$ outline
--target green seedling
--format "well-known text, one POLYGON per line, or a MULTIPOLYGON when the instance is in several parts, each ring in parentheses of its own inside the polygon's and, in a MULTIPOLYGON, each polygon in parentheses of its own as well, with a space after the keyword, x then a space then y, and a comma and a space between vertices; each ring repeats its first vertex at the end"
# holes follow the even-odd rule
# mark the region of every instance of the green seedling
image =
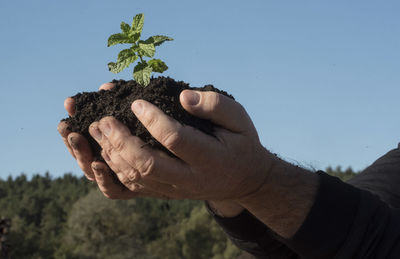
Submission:
POLYGON ((160 45, 166 41, 174 40, 169 37, 160 35, 152 36, 145 40, 140 40, 144 22, 144 14, 137 14, 133 19, 132 25, 127 24, 124 22, 121 23, 121 27, 122 33, 114 34, 108 38, 108 47, 118 44, 133 44, 130 48, 122 50, 118 55, 117 62, 110 62, 108 65, 109 70, 114 73, 118 73, 129 66, 137 60, 139 59, 139 61, 134 68, 133 73, 133 77, 135 81, 144 87, 146 87, 150 82, 151 73, 154 72, 162 73, 168 69, 168 67, 162 60, 153 58, 155 53, 155 47, 160 45), (152 58, 148 61, 144 60, 144 57, 152 58))

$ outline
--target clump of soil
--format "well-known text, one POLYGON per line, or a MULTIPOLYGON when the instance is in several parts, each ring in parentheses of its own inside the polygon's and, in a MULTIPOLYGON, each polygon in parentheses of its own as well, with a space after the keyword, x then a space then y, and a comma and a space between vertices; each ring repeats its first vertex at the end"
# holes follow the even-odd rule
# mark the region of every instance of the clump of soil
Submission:
POLYGON ((116 80, 112 81, 116 86, 112 89, 107 91, 103 90, 96 92, 89 92, 79 93, 71 98, 75 99, 76 107, 76 114, 65 119, 71 131, 79 133, 87 138, 92 148, 94 159, 100 161, 104 161, 101 155, 101 148, 97 143, 90 135, 88 131, 90 124, 107 116, 113 116, 127 126, 133 135, 140 137, 146 143, 153 147, 166 151, 169 155, 173 156, 173 154, 164 148, 159 142, 155 140, 142 124, 137 119, 130 108, 133 101, 137 99, 142 99, 150 102, 157 106, 166 114, 172 117, 184 125, 192 126, 207 134, 213 135, 215 125, 209 121, 192 116, 184 110, 179 101, 179 95, 183 90, 188 89, 203 91, 214 91, 233 98, 232 96, 210 85, 199 88, 191 87, 186 83, 167 77, 159 77, 157 78, 152 78, 149 85, 145 88, 133 81, 116 80))

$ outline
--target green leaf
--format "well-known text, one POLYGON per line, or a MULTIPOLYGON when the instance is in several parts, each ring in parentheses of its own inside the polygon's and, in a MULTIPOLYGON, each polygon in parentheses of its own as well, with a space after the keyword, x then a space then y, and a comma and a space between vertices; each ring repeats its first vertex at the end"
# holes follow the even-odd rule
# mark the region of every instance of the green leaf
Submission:
POLYGON ((148 63, 151 67, 154 72, 157 72, 162 73, 168 69, 168 67, 164 62, 159 59, 151 59, 153 60, 149 60, 148 63))
POLYGON ((146 43, 142 41, 139 41, 138 47, 138 53, 140 56, 153 57, 155 53, 155 48, 154 44, 150 43, 146 43))
POLYGON ((121 62, 130 61, 128 62, 133 63, 138 57, 132 49, 123 49, 118 55, 118 61, 116 62, 121 62))
POLYGON ((150 83, 150 77, 152 72, 152 68, 144 61, 139 63, 135 66, 133 75, 136 82, 145 87, 150 83))
POLYGON ((109 72, 110 71, 114 73, 118 73, 122 71, 123 69, 120 63, 117 63, 112 62, 108 63, 109 72))
POLYGON ((166 36, 160 35, 155 35, 157 36, 153 36, 149 37, 146 41, 143 42, 150 43, 151 43, 155 45, 155 46, 159 46, 160 45, 166 41, 171 41, 174 39, 166 36))
POLYGON ((127 43, 131 43, 131 41, 130 36, 119 33, 118 34, 114 34, 109 37, 108 40, 108 47, 118 44, 127 43))
POLYGON ((138 58, 138 56, 130 49, 126 49, 124 50, 123 50, 119 53, 117 62, 116 63, 112 62, 111 61, 108 65, 110 71, 114 73, 118 73, 122 71, 122 70, 126 68, 138 58))
POLYGON ((121 22, 121 25, 120 26, 123 33, 123 34, 128 35, 131 29, 130 25, 125 23, 126 22, 121 22))
POLYGON ((132 26, 131 31, 132 29, 132 32, 141 34, 143 28, 144 22, 144 14, 142 13, 138 14, 133 18, 132 26))

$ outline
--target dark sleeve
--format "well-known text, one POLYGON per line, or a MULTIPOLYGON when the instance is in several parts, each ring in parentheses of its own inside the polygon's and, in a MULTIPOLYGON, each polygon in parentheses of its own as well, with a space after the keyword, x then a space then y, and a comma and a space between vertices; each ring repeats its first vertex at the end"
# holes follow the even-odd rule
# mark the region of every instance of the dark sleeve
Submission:
POLYGON ((303 258, 400 258, 400 210, 391 208, 370 192, 356 188, 322 172, 318 172, 320 179, 320 184, 315 201, 305 221, 298 231, 292 239, 284 241, 288 247, 295 251, 303 258))
POLYGON ((400 213, 399 209, 390 208, 376 196, 369 192, 356 188, 322 172, 318 172, 320 183, 315 201, 305 221, 293 238, 289 240, 284 240, 277 236, 266 226, 247 211, 233 218, 222 218, 212 214, 218 223, 238 247, 254 255, 258 258, 269 258, 273 259, 284 258, 361 258, 365 259, 372 258, 400 258, 400 213))
POLYGON ((294 259, 299 257, 283 243, 279 240, 280 238, 274 233, 263 223, 246 210, 237 216, 229 218, 224 218, 219 216, 214 213, 207 203, 206 204, 207 209, 235 245, 241 249, 253 255, 257 258, 274 259, 294 259))

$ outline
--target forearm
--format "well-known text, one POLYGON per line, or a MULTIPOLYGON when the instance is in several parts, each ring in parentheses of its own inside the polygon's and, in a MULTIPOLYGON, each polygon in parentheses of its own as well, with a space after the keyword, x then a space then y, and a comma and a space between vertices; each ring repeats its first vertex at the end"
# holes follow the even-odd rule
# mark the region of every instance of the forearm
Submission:
MULTIPOLYGON (((376 196, 367 191, 363 191, 341 181, 322 172, 312 173, 288 165, 282 164, 275 168, 269 179, 258 192, 242 201, 242 204, 267 226, 285 239, 275 238, 280 246, 279 251, 287 252, 290 256, 277 258, 291 258, 296 255, 300 258, 399 258, 400 252, 400 210, 391 208, 376 196), (284 180, 286 184, 276 183, 277 179, 284 180), (273 182, 276 186, 270 186, 273 182), (279 173, 278 177, 274 173, 279 173)), ((271 257, 276 246, 262 243, 266 240, 273 241, 274 235, 254 219, 253 220, 246 211, 238 215, 232 225, 232 220, 222 219, 222 224, 231 236, 237 236, 242 240, 254 240, 255 247, 244 243, 241 247, 250 248, 248 251, 258 252, 271 257), (247 226, 241 228, 242 224, 247 226)))
POLYGON ((292 165, 269 154, 267 159, 271 159, 272 163, 268 178, 264 184, 260 187, 258 191, 238 201, 237 202, 260 220, 276 233, 284 238, 291 238, 301 226, 309 212, 313 204, 318 187, 318 177, 313 173, 302 168, 292 165))

